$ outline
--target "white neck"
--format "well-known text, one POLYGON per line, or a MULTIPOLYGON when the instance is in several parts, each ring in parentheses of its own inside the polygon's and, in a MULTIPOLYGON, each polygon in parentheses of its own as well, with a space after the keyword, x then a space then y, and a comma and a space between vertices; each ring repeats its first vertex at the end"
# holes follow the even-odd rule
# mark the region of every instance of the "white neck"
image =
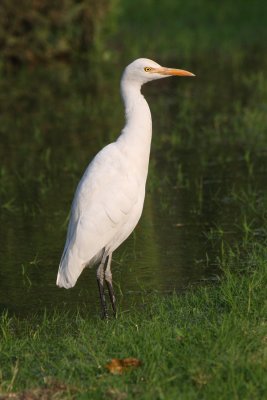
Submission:
POLYGON ((135 165, 146 178, 148 168, 152 131, 152 122, 150 110, 148 105, 140 90, 141 88, 141 84, 123 78, 121 82, 121 92, 125 107, 125 113, 126 123, 120 136, 117 141, 129 158, 133 158, 135 162, 135 165))

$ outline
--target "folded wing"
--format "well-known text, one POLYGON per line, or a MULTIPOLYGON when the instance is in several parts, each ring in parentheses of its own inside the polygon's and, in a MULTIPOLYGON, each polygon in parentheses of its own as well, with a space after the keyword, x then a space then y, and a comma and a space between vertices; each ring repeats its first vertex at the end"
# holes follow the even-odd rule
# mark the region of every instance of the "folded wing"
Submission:
MULTIPOLYGON (((57 280, 57 285, 68 288, 74 286, 80 274, 85 266, 93 262, 102 255, 103 249, 116 248, 116 243, 120 244, 120 236, 124 234, 123 228, 129 229, 128 222, 129 216, 134 210, 138 200, 139 187, 140 183, 132 177, 131 171, 129 171, 127 158, 125 158, 113 143, 105 147, 94 159, 85 172, 77 188, 72 206, 66 242, 60 264, 57 280)), ((125 232, 126 237, 129 235, 125 232)))

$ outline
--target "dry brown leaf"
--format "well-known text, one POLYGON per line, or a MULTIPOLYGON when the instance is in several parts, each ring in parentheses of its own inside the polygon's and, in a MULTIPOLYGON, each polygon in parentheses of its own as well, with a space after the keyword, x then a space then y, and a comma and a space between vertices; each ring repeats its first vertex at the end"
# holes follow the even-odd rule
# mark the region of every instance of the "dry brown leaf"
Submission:
POLYGON ((136 368, 141 366, 141 362, 139 359, 135 358, 126 358, 122 359, 114 358, 108 363, 107 363, 105 367, 107 368, 110 373, 115 374, 121 374, 126 370, 130 368, 136 368))

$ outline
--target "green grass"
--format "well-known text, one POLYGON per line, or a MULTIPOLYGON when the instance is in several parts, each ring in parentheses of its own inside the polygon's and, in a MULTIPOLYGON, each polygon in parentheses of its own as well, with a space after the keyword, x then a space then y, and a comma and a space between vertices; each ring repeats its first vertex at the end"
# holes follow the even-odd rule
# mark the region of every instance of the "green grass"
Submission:
POLYGON ((237 0, 234 5, 230 0, 226 0, 220 4, 207 0, 191 0, 186 2, 180 1, 167 0, 163 3, 156 0, 137 0, 133 2, 127 0, 119 2, 120 12, 118 19, 118 25, 120 29, 118 33, 118 41, 120 40, 119 52, 122 48, 125 55, 134 57, 143 56, 159 57, 167 59, 192 61, 192 54, 195 59, 208 55, 207 61, 213 62, 217 58, 221 60, 227 59, 234 62, 246 56, 248 49, 254 48, 256 50, 264 46, 264 36, 266 32, 265 16, 267 9, 266 3, 261 0, 256 0, 253 4, 248 1, 237 0), (213 58, 208 57, 212 52, 213 58))
POLYGON ((0 366, 0 386, 2 394, 39 388, 61 394, 66 398, 84 399, 88 398, 101 399, 106 398, 125 399, 263 399, 267 394, 267 323, 266 284, 267 251, 265 246, 253 243, 246 258, 246 268, 240 271, 240 258, 237 249, 225 251, 219 263, 225 272, 218 285, 208 285, 196 288, 192 288, 185 293, 165 296, 155 294, 143 296, 142 304, 126 312, 119 313, 118 319, 105 322, 97 318, 88 318, 86 306, 76 313, 57 310, 52 313, 25 319, 19 319, 5 315, 1 316, 0 366), (136 357, 142 361, 142 366, 124 373, 120 376, 110 374, 104 366, 111 358, 136 357))

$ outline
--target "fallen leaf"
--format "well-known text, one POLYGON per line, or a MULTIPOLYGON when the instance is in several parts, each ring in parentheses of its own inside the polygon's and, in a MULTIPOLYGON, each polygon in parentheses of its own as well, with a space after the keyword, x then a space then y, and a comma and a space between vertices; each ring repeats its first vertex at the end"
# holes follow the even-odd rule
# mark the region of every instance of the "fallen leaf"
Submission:
POLYGON ((123 366, 126 367, 137 367, 141 366, 141 361, 139 359, 135 358, 126 358, 121 360, 123 362, 123 366))
POLYGON ((141 366, 141 362, 139 359, 135 358, 126 358, 122 359, 114 358, 108 363, 107 363, 105 367, 107 368, 110 373, 115 374, 121 374, 126 370, 130 368, 136 368, 141 366))

